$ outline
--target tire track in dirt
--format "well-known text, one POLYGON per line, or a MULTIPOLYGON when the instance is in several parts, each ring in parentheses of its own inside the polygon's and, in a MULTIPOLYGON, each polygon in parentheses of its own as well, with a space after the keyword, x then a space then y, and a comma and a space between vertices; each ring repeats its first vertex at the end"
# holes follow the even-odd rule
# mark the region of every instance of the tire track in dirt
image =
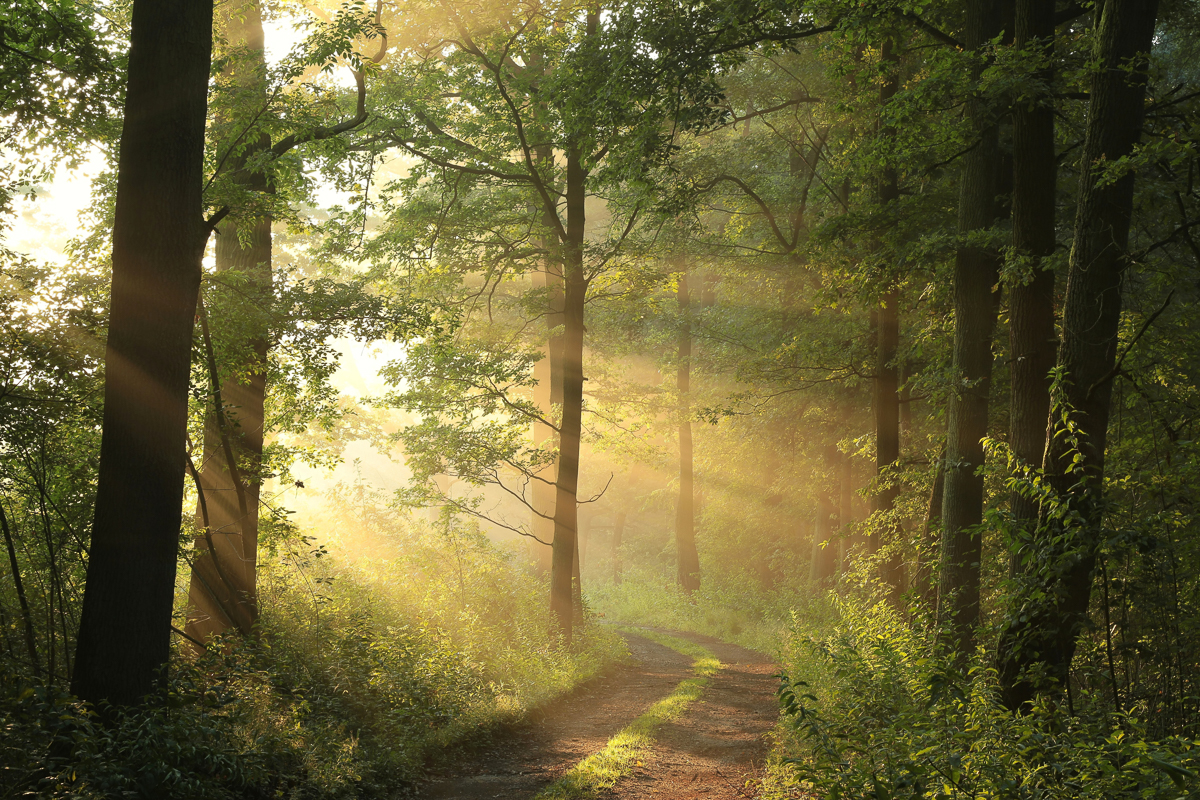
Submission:
MULTIPOLYGON (((441 769, 417 793, 430 800, 482 800, 486 798, 531 798, 586 757, 603 749, 609 739, 691 675, 691 659, 645 638, 624 633, 633 658, 608 676, 588 683, 520 724, 497 731, 488 743, 451 768, 441 769)), ((680 719, 664 724, 658 732, 652 754, 603 797, 635 800, 646 798, 754 798, 758 775, 767 753, 766 737, 777 717, 772 663, 762 655, 703 636, 661 631, 702 644, 716 654, 724 667, 711 679, 702 697, 691 705, 680 719)))

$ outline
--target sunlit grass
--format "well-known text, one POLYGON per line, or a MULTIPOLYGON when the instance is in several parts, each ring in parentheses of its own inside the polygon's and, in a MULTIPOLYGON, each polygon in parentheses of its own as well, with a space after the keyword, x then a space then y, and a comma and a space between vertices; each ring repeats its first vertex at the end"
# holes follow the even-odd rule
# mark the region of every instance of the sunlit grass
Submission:
POLYGON ((538 794, 534 800, 570 800, 593 797, 603 790, 612 788, 636 766, 641 766, 649 754, 658 728, 665 723, 679 718, 693 702, 701 696, 709 678, 721 669, 721 663, 711 651, 691 641, 647 630, 621 629, 659 643, 693 659, 692 670, 695 677, 686 679, 678 684, 670 695, 657 702, 625 728, 609 739, 604 749, 583 760, 557 781, 538 794))

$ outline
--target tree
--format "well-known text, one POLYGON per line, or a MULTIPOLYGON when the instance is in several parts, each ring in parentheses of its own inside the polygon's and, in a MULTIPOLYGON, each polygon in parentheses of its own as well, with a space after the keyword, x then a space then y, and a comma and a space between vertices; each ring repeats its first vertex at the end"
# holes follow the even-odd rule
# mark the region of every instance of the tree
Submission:
MULTIPOLYGON (((373 15, 352 4, 314 31, 307 42, 272 75, 265 64, 262 10, 257 0, 241 0, 223 8, 220 23, 224 34, 223 71, 214 94, 214 164, 206 202, 219 206, 210 225, 216 235, 215 272, 205 287, 209 299, 223 303, 214 320, 203 298, 199 307, 202 371, 207 380, 203 453, 199 466, 189 464, 197 489, 197 527, 186 633, 198 641, 232 627, 249 634, 257 618, 257 557, 261 483, 263 479, 268 372, 273 323, 292 315, 287 298, 308 306, 306 324, 331 333, 346 321, 331 321, 304 300, 335 296, 349 304, 334 314, 344 314, 353 306, 370 315, 381 307, 357 295, 351 285, 309 285, 309 292, 277 293, 272 268, 272 224, 278 216, 295 218, 287 202, 298 193, 283 156, 306 143, 334 140, 366 122, 366 72, 387 54, 387 36, 381 24, 382 3, 376 3, 373 15), (348 63, 356 84, 354 115, 328 127, 317 109, 280 99, 283 89, 317 67, 328 68, 340 60, 348 63), (357 38, 380 39, 378 51, 368 60, 350 49, 357 38)), ((355 321, 356 333, 395 333, 407 324, 381 326, 366 318, 355 321)), ((300 357, 309 366, 320 359, 319 350, 300 357)))
POLYGON ((677 368, 676 387, 678 394, 679 488, 676 513, 677 580, 681 588, 689 594, 700 587, 700 568, 695 538, 694 480, 692 430, 690 400, 692 346, 691 325, 691 303, 687 269, 679 274, 677 293, 680 319, 677 343, 677 368))
MULTIPOLYGON (((992 366, 992 341, 998 306, 999 252, 993 243, 978 240, 996 224, 999 214, 998 200, 1002 165, 997 117, 987 100, 972 86, 974 96, 967 100, 971 141, 963 160, 960 180, 959 233, 963 240, 956 252, 954 274, 954 344, 945 463, 938 618, 957 653, 968 654, 973 649, 974 629, 979 620, 982 539, 980 529, 984 507, 983 464, 983 439, 987 435, 992 366)), ((1002 30, 1001 5, 995 0, 968 0, 964 43, 973 57, 976 80, 985 66, 985 49, 1002 30)))
POLYGON ((111 312, 105 359, 104 417, 95 513, 71 690, 84 700, 131 704, 146 696, 167 659, 183 492, 185 442, 193 324, 206 233, 202 203, 204 132, 214 10, 207 0, 136 0, 133 10, 113 240, 113 278, 111 312))
MULTIPOLYGON (((557 429, 551 604, 564 635, 571 636, 570 578, 575 546, 583 409, 585 307, 590 284, 614 263, 649 207, 643 179, 673 151, 673 131, 702 127, 721 116, 712 103, 719 57, 753 44, 720 8, 692 18, 667 7, 619 7, 610 11, 595 3, 485 10, 469 5, 440 5, 414 17, 404 69, 396 71, 396 94, 386 120, 377 125, 372 144, 399 147, 421 161, 410 177, 396 185, 410 191, 407 201, 393 210, 391 228, 372 245, 375 256, 417 267, 397 282, 439 278, 448 267, 461 277, 482 272, 485 289, 473 292, 473 303, 486 296, 491 314, 501 284, 547 269, 554 294, 561 280, 561 307, 556 296, 552 313, 560 320, 561 354, 561 417, 546 422, 557 429), (588 199, 603 203, 603 230, 589 238, 586 221, 588 199)), ((516 467, 524 482, 545 480, 539 456, 516 467)), ((441 448, 441 456, 479 477, 486 472, 441 448)), ((543 415, 528 408, 519 412, 526 426, 543 415)), ((536 316, 547 313, 546 291, 538 297, 536 316)), ((739 23, 762 24, 758 11, 739 23)), ((409 440, 410 448, 426 450, 432 445, 409 440)), ((503 405, 502 392, 483 392, 503 405)), ((533 503, 533 514, 542 514, 541 503, 533 503)))
MULTIPOLYGON (((189 616, 185 632, 202 641, 230 626, 248 634, 257 618, 256 584, 259 490, 265 418, 267 331, 256 331, 238 378, 222 379, 213 348, 207 309, 201 308, 202 333, 211 400, 206 414, 203 456, 194 479, 197 484, 200 522, 189 590, 189 616)), ((234 270, 245 277, 240 289, 252 304, 268 305, 271 301, 272 219, 270 212, 251 215, 241 223, 229 217, 216 228, 215 267, 217 275, 234 270)), ((268 104, 268 93, 261 8, 255 0, 244 4, 223 6, 220 20, 233 58, 225 76, 237 91, 260 108, 268 104)), ((269 136, 263 133, 244 152, 231 143, 230 171, 240 175, 238 182, 247 192, 266 193, 273 190, 266 172, 246 170, 248 160, 270 147, 269 136)))
MULTIPOLYGON (((1008 285, 1010 328, 1010 408, 1009 441, 1014 455, 1024 466, 1040 466, 1046 443, 1046 424, 1050 403, 1050 373, 1054 365, 1057 341, 1054 306, 1055 274, 1050 258, 1056 246, 1055 211, 1057 188, 1054 113, 1051 97, 1045 96, 1054 80, 1054 11, 1053 4, 1018 0, 1015 18, 1015 47, 1035 63, 1028 90, 1016 98, 1013 123, 1012 248, 1020 269, 1008 285)), ((1037 503, 1027 494, 1012 492, 1009 499, 1013 518, 1024 529, 1037 520, 1037 503)), ((1013 570, 1020 571, 1020 555, 1013 555, 1013 570)))
POLYGON ((1086 624, 1103 518, 1103 478, 1113 380, 1116 376, 1117 336, 1122 307, 1122 280, 1131 262, 1128 250, 1136 172, 1120 162, 1134 151, 1141 135, 1147 79, 1146 62, 1152 43, 1158 11, 1157 0, 1112 0, 1103 6, 1097 26, 1094 56, 1097 67, 1092 79, 1078 200, 1057 363, 1058 396, 1051 414, 1043 466, 1054 499, 1043 503, 1034 557, 1045 566, 1024 580, 999 644, 998 661, 1005 702, 1016 710, 1043 688, 1030 669, 1039 663, 1058 686, 1066 683, 1078 636, 1086 624))

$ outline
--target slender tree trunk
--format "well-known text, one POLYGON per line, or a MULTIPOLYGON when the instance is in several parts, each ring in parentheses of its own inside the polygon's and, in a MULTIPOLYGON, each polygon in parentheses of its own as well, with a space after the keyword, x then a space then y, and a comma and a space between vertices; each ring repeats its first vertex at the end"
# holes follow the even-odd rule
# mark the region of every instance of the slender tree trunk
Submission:
MULTIPOLYGON (((1055 248, 1055 206, 1057 167, 1055 153, 1053 105, 1049 96, 1019 103, 1014 114, 1013 147, 1013 250, 1030 261, 1031 273, 1026 281, 1012 285, 1009 290, 1011 367, 1010 400, 1010 443, 1016 457, 1025 465, 1040 465, 1044 453, 1046 426, 1050 404, 1050 374, 1055 362, 1057 341, 1054 312, 1055 274, 1043 264, 1055 248)), ((1054 4, 1031 0, 1017 0, 1015 46, 1022 50, 1039 50, 1046 61, 1036 77, 1048 86, 1053 83, 1054 4)), ((1039 513, 1036 502, 1015 491, 1010 495, 1010 509, 1018 525, 1030 526, 1039 513)), ((1012 553, 1013 574, 1021 571, 1021 553, 1012 553)))
POLYGON ((9 563, 20 608, 26 645, 30 661, 36 674, 42 672, 36 644, 36 635, 33 623, 32 616, 20 571, 12 535, 9 526, 8 518, 2 505, 0 505, 0 523, 5 541, 9 563))
POLYGON ((849 555, 855 547, 861 548, 864 543, 861 535, 851 534, 851 528, 854 522, 853 502, 854 498, 853 473, 853 462, 849 454, 840 454, 840 467, 838 507, 837 517, 841 535, 838 539, 838 562, 842 571, 849 569, 849 555))
MULTIPOLYGON (((247 635, 258 618, 256 581, 260 469, 264 438, 264 411, 266 386, 267 330, 256 330, 252 337, 250 360, 238 366, 246 380, 219 379, 215 362, 208 365, 218 383, 211 395, 214 404, 206 416, 203 458, 198 483, 206 501, 210 531, 197 534, 186 633, 200 642, 233 626, 247 635)), ((216 230, 215 265, 218 274, 234 269, 247 278, 241 289, 263 307, 269 304, 272 290, 272 258, 271 217, 265 216, 244 221, 228 220, 216 230)), ((259 102, 266 103, 264 39, 261 11, 257 0, 241 1, 224 7, 221 21, 229 48, 249 50, 250 58, 231 66, 231 76, 241 90, 259 102)), ((264 173, 250 173, 241 183, 247 189, 261 194, 272 191, 264 173)), ((231 169, 238 170, 247 162, 246 154, 231 158, 231 169)), ((264 136, 257 149, 269 148, 270 140, 264 136)))
POLYGON ((1131 154, 1141 135, 1146 87, 1145 63, 1152 44, 1158 5, 1156 0, 1107 0, 1101 10, 1095 55, 1099 70, 1092 79, 1072 252, 1069 267, 1057 367, 1063 374, 1062 400, 1078 427, 1077 447, 1068 436, 1048 436, 1043 465, 1049 483, 1077 516, 1066 528, 1059 517, 1047 517, 1040 523, 1053 531, 1037 545, 1036 564, 1021 583, 997 652, 1004 701, 1013 709, 1019 708, 1043 687, 1029 676, 1029 668, 1038 663, 1059 686, 1066 686, 1078 634, 1086 624, 1098 548, 1101 540, 1103 468, 1121 308, 1121 278, 1129 263, 1127 251, 1136 175, 1131 171, 1115 181, 1104 181, 1101 167, 1131 154))
MULTIPOLYGON (((876 430, 876 479, 887 484, 876 488, 873 511, 882 517, 879 532, 870 538, 872 553, 887 545, 897 545, 899 526, 893 518, 896 499, 899 489, 894 476, 888 474, 899 460, 900 446, 900 416, 898 371, 896 361, 899 343, 898 294, 895 290, 886 293, 877 315, 877 356, 874 399, 876 430)), ((892 552, 881 566, 881 577, 886 585, 891 587, 894 600, 903 578, 900 552, 892 552)), ((894 172, 890 179, 889 191, 895 184, 894 172)))
MULTIPOLYGON (((894 542, 898 528, 892 517, 898 488, 887 474, 899 459, 900 439, 899 387, 897 358, 899 342, 898 292, 892 284, 884 292, 879 306, 875 311, 876 339, 876 358, 873 400, 876 438, 876 479, 888 485, 877 487, 873 502, 873 513, 879 516, 877 531, 867 541, 872 555, 894 542)), ((881 58, 884 76, 880 94, 880 108, 885 110, 899 89, 899 57, 893 40, 889 37, 882 45, 881 58)), ((881 171, 877 188, 879 204, 886 206, 900 197, 896 168, 889 163, 881 171)), ((896 599, 902 581, 900 553, 891 553, 881 566, 881 578, 896 599)), ((881 138, 893 141, 897 132, 889 125, 881 122, 881 138)))
POLYGON ((944 496, 945 474, 945 457, 943 452, 939 457, 924 524, 916 571, 914 578, 914 586, 919 602, 928 609, 936 608, 937 596, 937 584, 934 579, 933 568, 938 554, 944 496))
MULTIPOLYGON (((810 579, 816 587, 827 587, 836 573, 840 540, 835 535, 838 531, 839 525, 845 518, 840 518, 833 498, 829 492, 821 492, 818 496, 818 507, 813 531, 812 552, 810 579)), ((844 483, 841 454, 831 445, 825 449, 825 464, 836 472, 839 486, 844 483)))
POLYGON ((71 691, 84 700, 132 704, 146 695, 168 661, 181 514, 192 337, 204 242, 201 190, 207 91, 211 56, 212 0, 134 0, 114 224, 112 298, 105 362, 105 402, 96 505, 71 691))
POLYGON ((619 586, 622 582, 621 548, 627 516, 626 512, 622 511, 617 514, 615 519, 612 543, 612 559, 614 584, 619 586))
POLYGON ((579 151, 571 147, 566 154, 567 179, 566 192, 567 220, 564 247, 564 327, 562 357, 562 413, 556 494, 551 584, 551 608, 564 638, 569 644, 572 634, 572 595, 571 578, 575 556, 577 524, 577 496, 582 415, 584 310, 587 285, 583 262, 584 226, 584 205, 587 174, 582 165, 579 151))
MULTIPOLYGON (((540 413, 547 419, 553 419, 555 404, 562 404, 562 353, 563 337, 560 330, 563 323, 563 279, 561 268, 553 258, 547 257, 535 278, 536 285, 545 292, 547 336, 544 357, 535 364, 534 373, 537 383, 534 392, 534 398, 540 413)), ((547 466, 539 475, 544 481, 533 481, 531 499, 533 508, 531 530, 538 541, 534 543, 538 567, 543 571, 550 571, 552 564, 552 546, 542 545, 553 541, 557 470, 557 462, 547 466)), ((533 426, 534 447, 542 447, 555 439, 555 432, 551 426, 536 421, 533 426)), ((547 172, 553 169, 554 151, 548 147, 540 147, 535 150, 535 161, 540 165, 548 165, 547 172)), ((549 210, 543 209, 545 230, 552 230, 554 226, 549 210)), ((549 254, 555 249, 549 239, 542 240, 542 248, 549 254)))
MULTIPOLYGON (((992 342, 998 305, 999 255, 997 249, 960 245, 956 256, 954 276, 955 325, 952 368, 953 388, 949 401, 943 509, 938 618, 955 652, 964 657, 974 649, 974 629, 979 621, 981 538, 978 527, 982 519, 984 485, 982 475, 978 474, 984 459, 982 440, 987 434, 992 365, 992 342)), ((959 229, 961 235, 992 228, 997 220, 1001 159, 996 118, 981 97, 967 100, 971 129, 979 143, 964 157, 960 182, 959 229)), ((1001 4, 995 0, 970 0, 967 7, 966 47, 977 52, 1001 32, 1001 4)), ((975 66, 975 78, 982 73, 982 62, 975 66)))
POLYGON ((677 299, 681 318, 677 343, 677 388, 679 399, 679 488, 676 523, 677 575, 678 584, 689 595, 700 587, 700 570, 695 540, 694 517, 694 486, 692 429, 690 418, 690 367, 692 348, 688 275, 686 270, 680 274, 677 292, 677 299))
POLYGON ((581 579, 583 535, 577 535, 572 568, 572 613, 573 625, 578 626, 583 623, 582 583, 581 579))
MULTIPOLYGON (((556 464, 550 463, 538 474, 543 480, 532 481, 531 502, 533 507, 531 525, 531 531, 538 541, 534 543, 537 565, 544 571, 549 571, 551 567, 552 548, 541 543, 552 543, 554 535, 554 527, 556 464)), ((548 419, 553 418, 556 386, 559 390, 558 402, 561 402, 561 348, 556 348, 553 336, 547 344, 544 357, 534 365, 534 374, 537 384, 534 390, 534 399, 541 414, 548 419)), ((559 314, 554 309, 554 286, 562 286, 559 277, 551 274, 549 265, 539 273, 544 287, 548 291, 550 304, 546 323, 552 333, 558 323, 559 314)), ((554 444, 555 432, 551 426, 538 422, 533 422, 533 445, 539 448, 554 444)))

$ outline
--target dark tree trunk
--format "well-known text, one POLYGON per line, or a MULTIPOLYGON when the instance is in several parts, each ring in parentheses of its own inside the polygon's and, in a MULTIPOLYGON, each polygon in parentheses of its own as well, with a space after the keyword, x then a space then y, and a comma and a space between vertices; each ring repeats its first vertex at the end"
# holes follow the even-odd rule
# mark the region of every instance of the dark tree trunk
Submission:
MULTIPOLYGON (((981 538, 978 527, 982 519, 984 485, 979 472, 984 460, 982 440, 987 434, 992 365, 992 345, 998 302, 999 253, 996 249, 962 245, 957 251, 954 274, 955 324, 952 373, 953 385, 949 403, 942 527, 938 618, 954 651, 961 656, 971 652, 979 617, 981 538)), ((979 143, 964 157, 960 182, 959 229, 961 235, 994 227, 999 213, 997 198, 1002 164, 995 114, 980 97, 972 97, 967 102, 972 131, 979 143)), ((1000 33, 1002 5, 996 0, 972 0, 967 4, 966 47, 979 50, 1000 33)), ((975 78, 979 77, 983 64, 976 65, 975 78)))
MULTIPOLYGON (((877 358, 874 383, 874 399, 876 430, 876 476, 881 485, 876 488, 873 512, 880 515, 878 532, 870 538, 872 553, 884 546, 895 546, 899 527, 894 518, 895 501, 899 487, 890 471, 899 460, 900 446, 900 404, 898 372, 896 361, 899 344, 898 294, 893 290, 886 293, 877 315, 877 358)), ((881 566, 881 577, 894 596, 902 581, 901 555, 893 550, 881 566)), ((893 173, 889 190, 894 187, 895 177, 893 173)))
POLYGON ((692 429, 690 418, 690 366, 692 350, 689 289, 687 271, 680 273, 677 295, 678 306, 681 318, 677 343, 677 380, 679 424, 679 488, 676 523, 677 580, 684 592, 690 594, 700 587, 700 570, 695 540, 694 517, 694 486, 692 429))
POLYGON ((937 600, 937 586, 933 574, 933 566, 936 561, 939 545, 945 481, 945 459, 944 453, 939 456, 923 529, 914 582, 917 600, 928 609, 935 609, 937 600))
POLYGON ((21 612, 24 635, 30 661, 36 674, 42 672, 36 644, 36 636, 32 616, 20 571, 12 535, 4 508, 0 504, 0 523, 5 541, 9 563, 21 612))
POLYGON ((837 516, 839 529, 842 534, 838 538, 838 560, 840 569, 844 571, 849 568, 849 555, 857 545, 860 549, 863 543, 861 535, 851 534, 851 527, 854 523, 853 508, 854 493, 853 478, 853 462, 850 454, 841 454, 840 463, 839 491, 837 516))
POLYGON ((572 634, 572 576, 576 545, 577 521, 577 497, 582 414, 584 309, 587 285, 583 262, 585 189, 587 176, 577 150, 569 149, 566 156, 566 240, 563 244, 564 258, 564 328, 562 354, 562 413, 556 491, 551 583, 551 607, 565 641, 570 642, 572 634))
MULTIPOLYGON (((880 304, 875 313, 876 335, 876 357, 873 401, 876 438, 876 478, 880 485, 876 487, 872 511, 877 516, 875 533, 869 538, 868 546, 873 555, 885 546, 895 544, 897 528, 892 517, 898 488, 888 474, 900 457, 900 422, 898 368, 899 329, 898 293, 892 284, 882 295, 880 304)), ((880 107, 886 108, 899 89, 899 55, 891 38, 884 41, 881 51, 883 82, 880 91, 880 107)), ((880 173, 877 191, 880 204, 887 205, 899 198, 898 176, 894 165, 888 164, 880 173)), ((902 580, 900 554, 893 551, 882 564, 880 577, 895 599, 902 580)), ((881 137, 893 141, 897 132, 889 125, 881 125, 881 137)))
POLYGON ((84 700, 132 704, 146 695, 168 661, 183 491, 190 356, 204 240, 201 192, 207 90, 211 55, 213 6, 210 0, 134 0, 113 235, 113 275, 110 318, 105 361, 105 402, 96 505, 71 691, 84 700))
MULTIPOLYGON (((1049 96, 1019 103, 1014 111, 1012 220, 1013 251, 1029 260, 1032 271, 1027 280, 1009 287, 1011 369, 1010 396, 1010 443, 1016 457, 1025 465, 1039 466, 1044 455, 1046 427, 1050 404, 1050 372, 1054 365, 1057 342, 1054 313, 1055 274, 1042 261, 1052 255, 1055 245, 1055 205, 1057 165, 1055 154, 1053 106, 1049 96)), ((1054 4, 1033 0, 1017 0, 1015 44, 1020 49, 1041 51, 1046 62, 1036 77, 1048 86, 1053 82, 1054 4)), ((1038 515, 1037 503, 1015 491, 1010 496, 1010 509, 1018 525, 1030 525, 1038 515)), ((1020 554, 1014 552, 1012 562, 1014 574, 1020 571, 1020 554)))
POLYGON ((617 514, 615 519, 612 543, 612 559, 614 584, 621 585, 622 579, 621 546, 627 517, 626 512, 622 511, 617 514))
POLYGON ((1048 481, 1078 518, 1065 529, 1059 517, 1043 517, 1040 524, 1050 530, 1037 544, 1037 570, 1031 567, 1021 584, 997 650, 1003 698, 1011 708, 1019 708, 1042 687, 1028 676, 1028 669, 1038 663, 1061 687, 1067 682, 1078 634, 1086 624, 1098 548, 1101 540, 1103 467, 1121 306, 1121 280, 1128 263, 1128 243, 1135 179, 1132 171, 1115 181, 1103 182, 1098 165, 1109 164, 1130 154, 1139 140, 1143 122, 1146 84, 1145 61, 1153 40, 1157 11, 1157 0, 1109 0, 1103 5, 1096 42, 1096 61, 1100 68, 1092 79, 1074 236, 1063 311, 1062 336, 1056 365, 1064 373, 1063 400, 1078 428, 1077 452, 1067 436, 1048 437, 1043 465, 1048 481))

